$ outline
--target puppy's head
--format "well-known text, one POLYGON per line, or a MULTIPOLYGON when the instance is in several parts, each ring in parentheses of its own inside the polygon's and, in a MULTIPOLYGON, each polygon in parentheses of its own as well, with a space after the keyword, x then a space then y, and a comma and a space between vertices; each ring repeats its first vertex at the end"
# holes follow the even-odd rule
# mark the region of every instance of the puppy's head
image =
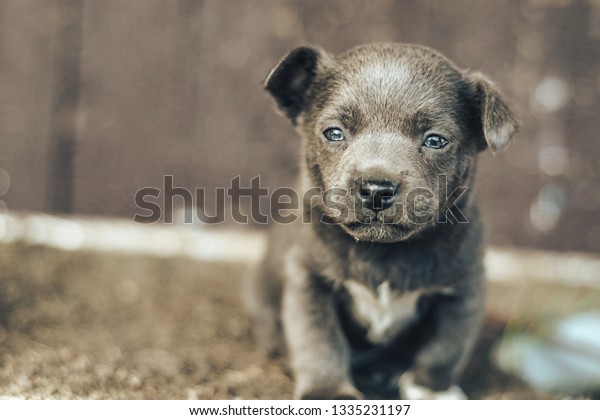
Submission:
POLYGON ((481 75, 462 72, 440 54, 420 46, 397 44, 363 45, 335 57, 317 48, 303 47, 293 50, 271 71, 266 81, 266 88, 275 99, 280 109, 292 122, 303 137, 306 173, 311 187, 321 188, 323 201, 318 205, 328 220, 338 224, 357 240, 381 242, 401 241, 436 223, 437 215, 456 205, 450 193, 458 187, 468 187, 471 183, 476 153, 487 148, 497 151, 504 149, 517 129, 517 123, 511 111, 491 84, 481 75))

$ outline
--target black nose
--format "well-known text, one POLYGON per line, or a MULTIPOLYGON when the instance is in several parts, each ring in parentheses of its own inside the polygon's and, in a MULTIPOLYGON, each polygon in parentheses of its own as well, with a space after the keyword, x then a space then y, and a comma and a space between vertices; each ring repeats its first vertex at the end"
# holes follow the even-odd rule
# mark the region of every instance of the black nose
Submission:
POLYGON ((382 180, 366 180, 361 183, 358 190, 358 195, 364 207, 374 211, 382 211, 392 206, 395 200, 398 188, 397 185, 391 182, 382 180))

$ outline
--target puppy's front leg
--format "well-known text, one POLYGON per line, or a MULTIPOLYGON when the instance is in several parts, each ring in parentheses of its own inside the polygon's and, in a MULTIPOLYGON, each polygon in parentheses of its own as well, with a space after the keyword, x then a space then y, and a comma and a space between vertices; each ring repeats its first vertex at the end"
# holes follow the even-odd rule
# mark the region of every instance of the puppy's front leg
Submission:
POLYGON ((467 399, 466 395, 455 383, 456 377, 460 372, 466 362, 478 333, 483 311, 483 301, 481 292, 472 290, 462 295, 445 296, 437 303, 434 314, 436 323, 434 334, 427 342, 417 355, 410 371, 402 375, 399 381, 401 397, 407 399, 467 399))
POLYGON ((302 399, 358 399, 363 397, 353 384, 350 373, 350 349, 341 329, 336 313, 332 293, 322 283, 322 279, 308 273, 305 269, 296 267, 285 285, 283 301, 283 323, 286 340, 296 383, 294 397, 302 399))

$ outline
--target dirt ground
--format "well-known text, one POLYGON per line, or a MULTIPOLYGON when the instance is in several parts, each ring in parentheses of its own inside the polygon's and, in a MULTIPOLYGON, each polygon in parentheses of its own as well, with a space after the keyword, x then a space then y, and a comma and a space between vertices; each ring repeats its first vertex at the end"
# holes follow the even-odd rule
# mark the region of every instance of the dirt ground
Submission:
MULTIPOLYGON (((53 249, 20 245, 1 245, 0 250, 0 396, 35 399, 289 399, 292 394, 292 380, 283 362, 266 359, 252 344, 240 297, 240 280, 247 267, 201 262, 178 258, 164 259, 82 252, 66 252, 53 249)), ((529 389, 519 380, 501 373, 491 362, 490 355, 502 329, 501 323, 488 321, 472 362, 465 373, 462 384, 469 397, 476 399, 536 399, 549 397, 529 389)))

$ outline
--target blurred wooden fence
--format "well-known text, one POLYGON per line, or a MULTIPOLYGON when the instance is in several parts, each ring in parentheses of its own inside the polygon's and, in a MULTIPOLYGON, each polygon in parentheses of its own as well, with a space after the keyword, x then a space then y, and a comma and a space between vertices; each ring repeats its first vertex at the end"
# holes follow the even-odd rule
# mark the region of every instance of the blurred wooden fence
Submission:
POLYGON ((438 1, 348 0, 344 1, 180 0, 0 0, 0 200, 10 209, 132 217, 136 210, 133 195, 144 186, 161 187, 162 176, 171 174, 179 187, 226 187, 234 176, 241 175, 243 182, 261 174, 263 184, 272 188, 293 183, 298 152, 297 136, 286 122, 272 112, 272 101, 262 92, 261 81, 278 58, 292 47, 308 41, 338 52, 360 43, 380 41, 420 42, 441 50, 461 67, 481 70, 495 80, 519 111, 524 126, 514 146, 504 155, 483 157, 478 188, 484 207, 490 239, 497 244, 594 251, 600 251, 600 167, 600 153, 598 108, 600 93, 600 6, 597 1, 542 0, 481 2, 474 0, 438 1))

